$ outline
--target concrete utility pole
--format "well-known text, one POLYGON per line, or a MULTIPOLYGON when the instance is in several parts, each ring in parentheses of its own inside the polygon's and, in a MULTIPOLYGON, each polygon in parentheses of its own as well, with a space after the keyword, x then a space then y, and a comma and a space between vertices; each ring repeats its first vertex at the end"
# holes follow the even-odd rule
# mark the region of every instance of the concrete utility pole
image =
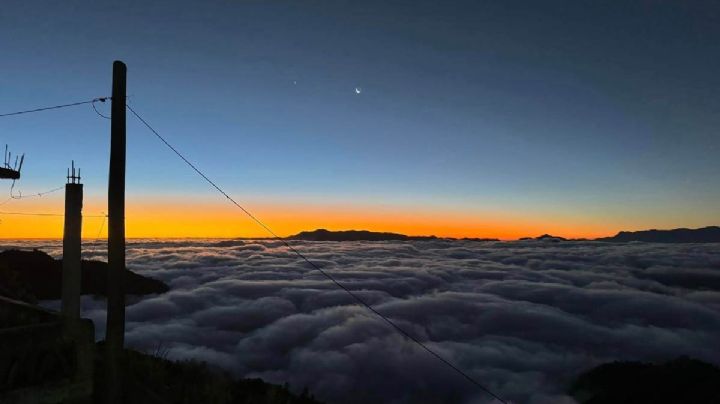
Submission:
POLYGON ((107 289, 108 295, 106 335, 106 368, 107 404, 114 404, 122 402, 122 372, 125 324, 125 295, 124 291, 125 263, 125 179, 126 145, 126 66, 122 61, 114 61, 113 66, 112 101, 111 108, 111 141, 108 198, 108 280, 107 289))
POLYGON ((65 191, 65 205, 63 247, 62 297, 62 314, 71 321, 79 319, 80 313, 81 278, 81 237, 83 194, 83 186, 80 182, 80 169, 76 173, 73 160, 72 165, 72 171, 68 173, 65 191))

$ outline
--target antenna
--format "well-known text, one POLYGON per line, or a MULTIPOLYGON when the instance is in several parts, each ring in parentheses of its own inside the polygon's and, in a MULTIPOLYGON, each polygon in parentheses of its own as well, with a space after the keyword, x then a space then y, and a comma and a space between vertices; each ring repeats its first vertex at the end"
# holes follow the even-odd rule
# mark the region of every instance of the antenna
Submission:
MULTIPOLYGON (((11 167, 12 159, 12 153, 8 151, 8 146, 6 143, 5 147, 3 164, 0 167, 0 179, 10 179, 14 181, 20 179, 20 173, 18 167, 18 158, 17 154, 13 165, 11 167)), ((22 166, 22 159, 20 159, 20 166, 22 166)), ((12 186, 11 188, 11 194, 12 192, 12 186)))
POLYGON ((69 184, 80 184, 80 170, 78 167, 77 174, 76 176, 76 170, 74 164, 74 160, 72 160, 71 163, 71 168, 68 169, 68 173, 67 178, 69 184))

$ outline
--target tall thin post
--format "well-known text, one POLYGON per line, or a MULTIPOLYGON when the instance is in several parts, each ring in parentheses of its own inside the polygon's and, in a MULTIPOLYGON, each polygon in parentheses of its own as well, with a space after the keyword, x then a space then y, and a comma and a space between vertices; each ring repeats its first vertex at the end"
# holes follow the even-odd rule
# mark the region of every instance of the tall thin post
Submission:
POLYGON ((113 64, 113 72, 111 118, 111 141, 108 198, 108 279, 107 290, 108 294, 106 336, 106 367, 107 403, 112 404, 122 402, 122 362, 125 326, 125 299, 124 288, 125 256, 125 175, 126 153, 126 64, 116 60, 113 64))
POLYGON ((68 175, 65 191, 65 208, 63 241, 62 284, 62 305, 61 312, 69 322, 79 319, 80 313, 81 278, 81 234, 82 220, 83 186, 80 182, 80 177, 75 175, 74 162, 72 162, 73 170, 72 176, 68 175))

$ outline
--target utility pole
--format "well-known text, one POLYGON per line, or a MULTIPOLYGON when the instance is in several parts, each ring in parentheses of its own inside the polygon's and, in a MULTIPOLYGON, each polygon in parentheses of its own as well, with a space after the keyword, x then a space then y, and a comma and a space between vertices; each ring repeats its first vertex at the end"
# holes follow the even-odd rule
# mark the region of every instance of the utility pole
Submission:
POLYGON ((80 318, 81 272, 81 234, 82 220, 83 186, 80 182, 80 169, 76 172, 73 160, 71 172, 68 169, 67 181, 65 189, 65 211, 64 220, 62 276, 62 312, 68 324, 80 318))
MULTIPOLYGON (((67 181, 65 189, 65 203, 62 270, 62 281, 61 312, 64 324, 63 331, 63 337, 65 341, 78 341, 88 338, 80 324, 81 280, 81 234, 82 222, 83 188, 81 183, 80 168, 76 170, 73 161, 67 175, 67 181)), ((74 360, 77 365, 75 374, 72 378, 73 382, 81 383, 86 394, 91 395, 93 390, 92 380, 94 372, 94 359, 95 355, 94 344, 74 344, 74 360)))
POLYGON ((124 291, 125 265, 125 182, 126 147, 126 65, 120 61, 114 61, 113 66, 112 99, 111 108, 111 141, 108 196, 108 264, 106 345, 105 360, 106 396, 107 404, 116 404, 122 402, 123 391, 122 384, 123 355, 125 326, 125 295, 124 291))

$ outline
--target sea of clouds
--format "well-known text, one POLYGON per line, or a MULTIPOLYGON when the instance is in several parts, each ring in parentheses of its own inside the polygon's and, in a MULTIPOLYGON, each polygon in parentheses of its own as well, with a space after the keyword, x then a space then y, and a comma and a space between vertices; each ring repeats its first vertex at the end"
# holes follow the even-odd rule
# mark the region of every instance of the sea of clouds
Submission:
MULTIPOLYGON (((294 242, 297 248, 384 315, 499 395, 516 403, 572 403, 566 393, 569 383, 582 371, 611 360, 661 361, 685 355, 720 365, 720 244, 616 244, 592 242, 489 242, 436 240, 408 242, 294 242)), ((305 387, 328 404, 352 403, 490 403, 489 396, 388 326, 277 241, 143 240, 128 243, 127 260, 129 269, 164 281, 172 288, 167 294, 133 299, 127 310, 126 345, 152 353, 160 347, 172 359, 199 359, 246 377, 258 377, 299 390, 305 387)), ((83 298, 83 315, 94 320, 99 338, 104 335, 105 301, 88 296, 83 298)), ((62 253, 57 242, 16 242, 16 246, 40 248, 58 257, 62 253)), ((104 243, 85 243, 84 258, 106 259, 104 243)))

